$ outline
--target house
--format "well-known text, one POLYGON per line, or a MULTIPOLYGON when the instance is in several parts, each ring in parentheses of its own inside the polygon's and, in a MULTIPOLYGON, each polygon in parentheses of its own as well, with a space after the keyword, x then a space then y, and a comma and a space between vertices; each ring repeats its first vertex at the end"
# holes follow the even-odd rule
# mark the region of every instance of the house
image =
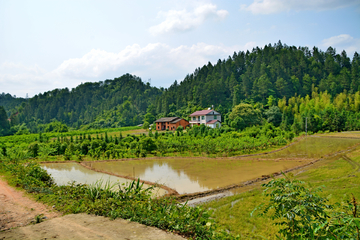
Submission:
POLYGON ((189 126, 189 122, 187 120, 177 117, 163 117, 165 118, 161 118, 155 121, 156 125, 156 130, 164 130, 168 129, 171 130, 175 130, 178 128, 176 127, 182 126, 184 129, 189 126))
POLYGON ((197 111, 189 115, 191 119, 190 120, 190 124, 191 126, 203 124, 212 128, 213 128, 221 127, 221 114, 211 109, 207 109, 209 110, 205 110, 197 111))

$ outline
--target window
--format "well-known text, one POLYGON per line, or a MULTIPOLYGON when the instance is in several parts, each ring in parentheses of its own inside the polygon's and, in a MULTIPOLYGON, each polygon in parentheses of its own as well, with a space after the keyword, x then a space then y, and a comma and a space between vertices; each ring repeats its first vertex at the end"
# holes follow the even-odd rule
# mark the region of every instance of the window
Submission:
POLYGON ((214 115, 214 119, 216 120, 217 119, 217 115, 214 115))
POLYGON ((193 117, 193 120, 196 121, 196 117, 193 117))
POLYGON ((204 116, 201 116, 201 119, 204 120, 204 116))
POLYGON ((200 116, 198 116, 198 121, 200 121, 200 116))

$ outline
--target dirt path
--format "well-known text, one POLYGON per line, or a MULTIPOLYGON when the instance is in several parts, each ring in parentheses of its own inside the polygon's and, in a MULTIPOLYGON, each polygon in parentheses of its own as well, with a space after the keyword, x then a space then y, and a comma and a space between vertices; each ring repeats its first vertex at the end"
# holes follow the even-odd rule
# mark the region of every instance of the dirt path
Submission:
POLYGON ((64 239, 68 240, 73 239, 79 240, 84 239, 107 239, 130 240, 180 240, 185 238, 165 232, 159 229, 142 225, 141 224, 121 219, 111 220, 105 217, 82 214, 73 214, 60 217, 37 224, 19 228, 4 232, 0 232, 0 239, 25 239, 29 240, 48 239, 64 239))
POLYGON ((0 240, 5 239, 80 239, 121 239, 126 240, 147 239, 151 240, 162 239, 176 240, 185 239, 179 236, 171 234, 156 228, 145 226, 141 224, 120 219, 112 221, 107 218, 98 216, 83 214, 74 214, 61 217, 60 213, 53 211, 48 207, 27 197, 23 192, 16 190, 8 185, 0 176, 0 240), (44 222, 36 224, 29 224, 34 221, 36 216, 41 214, 45 216, 44 222))
POLYGON ((16 227, 23 226, 27 225, 33 221, 35 221, 35 217, 43 213, 45 218, 50 219, 55 217, 60 216, 60 214, 50 210, 52 209, 25 196, 23 192, 16 190, 8 185, 7 182, 3 181, 0 175, 0 231, 5 230, 16 227))

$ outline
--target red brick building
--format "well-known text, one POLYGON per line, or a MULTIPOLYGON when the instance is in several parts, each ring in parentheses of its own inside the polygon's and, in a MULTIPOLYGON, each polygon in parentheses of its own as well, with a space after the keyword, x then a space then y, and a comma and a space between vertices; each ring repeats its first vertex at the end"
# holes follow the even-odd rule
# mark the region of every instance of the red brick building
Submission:
POLYGON ((189 126, 189 122, 187 120, 177 117, 163 117, 165 118, 161 118, 155 121, 156 125, 156 130, 161 131, 159 130, 164 130, 168 129, 171 130, 175 130, 178 128, 176 127, 182 126, 184 129, 189 126))

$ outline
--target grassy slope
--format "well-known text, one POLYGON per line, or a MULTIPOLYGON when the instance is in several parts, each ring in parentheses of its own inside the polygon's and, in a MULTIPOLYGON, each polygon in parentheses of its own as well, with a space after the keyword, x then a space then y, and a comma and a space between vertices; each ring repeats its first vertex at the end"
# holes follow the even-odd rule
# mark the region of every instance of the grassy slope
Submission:
MULTIPOLYGON (((250 215, 254 208, 265 201, 262 195, 262 188, 258 185, 253 190, 226 198, 204 204, 203 207, 215 210, 212 215, 216 222, 218 222, 219 229, 223 229, 229 231, 233 234, 238 234, 244 238, 264 239, 262 237, 270 239, 275 239, 275 235, 278 231, 277 227, 273 226, 273 221, 265 216, 261 217, 256 214, 250 215)), ((331 203, 344 201, 349 198, 352 194, 358 199, 360 199, 360 146, 344 156, 340 155, 322 161, 303 172, 299 172, 296 176, 297 179, 307 182, 312 187, 324 186, 323 191, 320 195, 328 197, 331 203)))

